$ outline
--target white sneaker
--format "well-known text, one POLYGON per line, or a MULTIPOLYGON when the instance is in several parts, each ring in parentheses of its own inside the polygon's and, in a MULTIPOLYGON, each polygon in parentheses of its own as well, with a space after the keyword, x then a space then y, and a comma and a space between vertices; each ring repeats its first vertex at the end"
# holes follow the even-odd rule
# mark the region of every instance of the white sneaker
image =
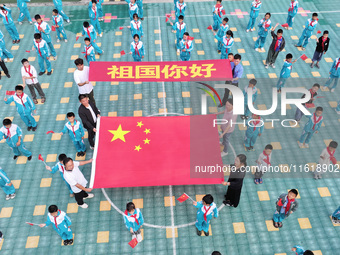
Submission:
POLYGON ((340 116, 340 111, 335 110, 337 114, 339 114, 340 116))
POLYGON ((102 37, 102 33, 98 36, 102 37))
POLYGON ((249 29, 247 29, 246 31, 248 34, 249 30, 249 29))
POLYGON ((65 21, 68 23, 70 23, 70 19, 69 19, 65 21))
POLYGON ((16 195, 15 193, 14 193, 10 195, 10 199, 14 199, 16 195))
POLYGON ((57 56, 52 57, 55 59, 53 60, 57 60, 57 56))
POLYGON ((257 48, 254 50, 258 52, 260 50, 257 48))
POLYGON ((10 195, 6 195, 5 199, 8 200, 10 200, 10 195))
POLYGON ((266 63, 265 68, 268 69, 269 67, 268 63, 267 65, 266 63))
POLYGON ((275 65, 273 64, 270 66, 273 68, 275 68, 275 65))
POLYGON ((309 145, 307 144, 304 145, 306 146, 304 147, 309 148, 309 145))
POLYGON ((138 234, 137 237, 137 241, 139 242, 143 241, 143 238, 141 234, 138 234))
POLYGON ((255 28, 254 28, 250 30, 253 31, 251 32, 255 31, 255 28))
POLYGON ((177 49, 177 53, 180 53, 180 49, 177 49))
POLYGON ((84 203, 83 205, 80 205, 78 206, 84 209, 88 208, 88 204, 84 203))
POLYGON ((24 23, 20 22, 19 21, 19 25, 22 25, 24 23))
POLYGON ((300 148, 303 148, 304 147, 303 144, 298 141, 298 144, 300 148))
POLYGON ((67 43, 67 39, 65 39, 64 42, 67 43))
POLYGON ((88 193, 88 197, 86 197, 82 198, 85 200, 86 199, 93 198, 94 196, 94 194, 92 193, 88 193))
POLYGON ((332 90, 331 88, 331 92, 334 92, 335 91, 334 87, 332 90))
POLYGON ((265 49, 263 48, 261 48, 261 51, 265 51, 265 49))
POLYGON ((7 62, 8 62, 8 59, 6 58, 2 61, 7 62))
POLYGON ((57 42, 60 42, 59 38, 58 40, 57 38, 57 42))
POLYGON ((223 152, 221 152, 221 157, 227 156, 228 154, 228 152, 221 151, 223 152))
POLYGON ((31 21, 28 23, 33 24, 33 22, 31 21))

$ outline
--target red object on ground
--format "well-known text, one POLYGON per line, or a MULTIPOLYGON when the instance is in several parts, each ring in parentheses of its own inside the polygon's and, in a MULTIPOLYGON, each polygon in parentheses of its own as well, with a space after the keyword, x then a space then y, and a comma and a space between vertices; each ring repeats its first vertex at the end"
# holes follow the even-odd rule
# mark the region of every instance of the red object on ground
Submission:
POLYGON ((337 161, 335 157, 333 156, 334 157, 330 157, 330 159, 333 165, 336 165, 337 163, 337 161))
POLYGON ((207 27, 208 30, 212 30, 212 25, 211 25, 207 27))
POLYGON ((14 95, 15 93, 15 91, 6 91, 6 95, 14 95))
POLYGON ((38 159, 42 161, 44 161, 44 160, 41 154, 39 154, 38 159))
POLYGON ((304 61, 307 59, 309 58, 304 54, 301 56, 301 59, 304 61))
POLYGON ((120 30, 124 29, 124 27, 119 27, 120 30))
POLYGON ((76 39, 77 42, 80 36, 77 36, 76 39))
POLYGON ((286 23, 284 24, 280 25, 283 27, 289 27, 288 23, 286 23))
POLYGON ((122 56, 126 54, 124 50, 123 50, 120 52, 121 56, 122 56))
POLYGON ((317 34, 321 34, 322 33, 319 29, 317 32, 317 34))
POLYGON ((220 184, 224 178, 222 169, 223 164, 220 152, 219 137, 217 126, 213 127, 213 121, 216 117, 215 113, 210 115, 177 116, 165 117, 101 117, 97 123, 96 144, 93 158, 90 187, 97 188, 129 187, 150 186, 181 185, 220 184), (206 170, 209 166, 215 168, 216 172, 206 170))
POLYGON ((177 200, 181 203, 185 201, 190 197, 184 193, 184 194, 180 196, 177 200))
POLYGON ((30 51, 28 50, 25 51, 28 53, 30 53, 30 51))
POLYGON ((168 22, 169 20, 169 18, 167 16, 165 22, 168 22))
POLYGON ((47 131, 46 134, 48 134, 53 133, 51 134, 56 133, 54 131, 50 130, 51 131, 47 131))
POLYGON ((166 17, 170 18, 171 16, 171 14, 166 14, 166 17))
POLYGON ((137 238, 135 238, 131 240, 128 244, 133 248, 138 244, 137 238))

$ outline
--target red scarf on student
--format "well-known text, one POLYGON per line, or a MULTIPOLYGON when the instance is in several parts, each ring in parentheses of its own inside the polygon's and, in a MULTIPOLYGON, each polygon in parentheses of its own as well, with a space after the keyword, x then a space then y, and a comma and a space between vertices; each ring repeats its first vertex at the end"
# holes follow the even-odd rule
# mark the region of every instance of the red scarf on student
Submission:
POLYGON ((6 128, 7 130, 7 137, 5 139, 9 138, 10 140, 11 138, 10 128, 6 128))
POLYGON ((91 40, 90 31, 89 33, 89 28, 86 28, 89 39, 91 40))
POLYGON ((324 43, 326 42, 327 38, 322 37, 322 51, 324 51, 324 43))
MULTIPOLYGON (((92 46, 90 45, 89 47, 85 46, 85 55, 86 61, 88 58, 88 54, 87 53, 88 49, 92 46)), ((74 135, 75 135, 74 131, 73 130, 74 135)), ((72 128, 73 129, 73 125, 72 128)))
POLYGON ((180 35, 181 33, 181 27, 183 23, 182 21, 180 24, 179 22, 180 35))
MULTIPOLYGON (((261 4, 260 0, 258 3, 257 1, 254 7, 256 8, 261 4)), ((255 12, 255 11, 254 10, 254 12, 255 12)))
POLYGON ((24 94, 23 92, 21 96, 17 95, 17 96, 21 101, 21 102, 25 109, 26 107, 22 99, 24 94))
POLYGON ((137 53, 139 57, 140 55, 139 50, 137 46, 138 46, 139 42, 135 43, 135 56, 137 53))
MULTIPOLYGON (((25 72, 29 74, 31 78, 33 76, 33 75, 30 71, 31 66, 29 65, 28 69, 27 71, 26 66, 24 66, 25 72)), ((31 79, 32 81, 33 82, 34 82, 33 78, 31 79)))
POLYGON ((40 44, 39 46, 40 42, 36 41, 35 41, 37 44, 38 51, 41 57, 42 57, 42 54, 40 48, 40 44))
POLYGON ((316 115, 314 112, 313 117, 314 122, 313 129, 314 131, 316 124, 320 122, 322 118, 322 116, 320 116, 319 115, 318 120, 316 115))
POLYGON ((329 150, 329 147, 327 147, 327 151, 330 156, 330 159, 333 164, 334 164, 334 161, 336 164, 336 160, 334 156, 335 150, 332 152, 329 150))
POLYGON ((61 166, 62 170, 62 171, 64 175, 64 168, 62 164, 61 166))
MULTIPOLYGON (((137 214, 133 215, 131 215, 128 217, 133 217, 134 218, 136 223, 137 223, 138 226, 139 224, 139 222, 137 218, 137 214)), ((125 214, 128 216, 128 212, 129 211, 125 210, 125 214)))
POLYGON ((190 47, 188 41, 185 41, 186 47, 186 49, 189 49, 190 47))
POLYGON ((336 66, 336 70, 337 70, 340 64, 340 58, 339 58, 337 63, 336 66))
POLYGON ((40 26, 42 23, 43 22, 38 23, 37 21, 39 33, 41 34, 40 28, 41 29, 43 28, 40 26))
POLYGON ((255 120, 254 118, 253 121, 253 125, 254 123, 253 131, 255 131, 257 127, 257 124, 259 124, 261 119, 255 120))
POLYGON ((3 12, 5 15, 5 17, 8 24, 8 16, 7 18, 8 11, 7 10, 3 10, 3 12))
POLYGON ((56 26, 58 25, 57 18, 57 16, 54 17, 54 18, 56 26))
MULTIPOLYGON (((74 129, 74 125, 71 125, 72 129, 72 131, 75 137, 76 137, 76 135, 74 129)), ((86 47, 86 60, 87 58, 87 52, 88 48, 89 48, 91 47, 86 47)), ((78 123, 77 122, 76 119, 74 124, 78 123)))
POLYGON ((218 15, 221 19, 221 13, 220 9, 221 5, 216 5, 215 9, 216 7, 217 9, 218 15))
POLYGON ((95 21, 96 17, 97 12, 96 11, 96 7, 92 7, 92 11, 93 11, 95 15, 94 19, 95 21))
POLYGON ((269 158, 269 154, 268 156, 265 152, 265 150, 263 150, 263 155, 266 156, 266 159, 262 160, 269 165, 271 165, 269 158))
POLYGON ((205 211, 204 215, 204 219, 207 223, 207 214, 211 208, 210 206, 207 210, 205 206, 203 206, 204 211, 205 211))
POLYGON ((58 209, 59 214, 59 215, 58 215, 55 217, 54 218, 56 228, 58 229, 57 218, 60 214, 62 212, 59 210, 58 209))
POLYGON ((282 35, 281 37, 277 37, 277 39, 274 49, 275 52, 276 50, 279 46, 279 43, 282 38, 282 35))
POLYGON ((137 25, 137 29, 139 32, 138 21, 136 22, 135 20, 136 27, 137 25))
POLYGON ((178 3, 180 12, 180 15, 182 13, 182 9, 183 5, 184 4, 178 3))

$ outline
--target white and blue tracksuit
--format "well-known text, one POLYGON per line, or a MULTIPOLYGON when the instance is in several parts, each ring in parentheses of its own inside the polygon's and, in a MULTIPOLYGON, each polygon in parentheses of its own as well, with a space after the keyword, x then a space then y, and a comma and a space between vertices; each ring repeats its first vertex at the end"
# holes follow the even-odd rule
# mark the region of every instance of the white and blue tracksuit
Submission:
MULTIPOLYGON (((245 116, 249 116, 250 114, 250 112, 248 104, 248 88, 250 87, 246 86, 243 91, 244 99, 244 114, 245 116)), ((258 94, 258 89, 255 87, 253 87, 252 90, 252 103, 254 104, 255 100, 256 101, 258 94)))
POLYGON ((177 22, 173 25, 172 29, 176 31, 176 48, 179 49, 180 49, 180 43, 183 38, 183 35, 186 31, 186 24, 184 22, 180 23, 181 22, 177 22))
POLYGON ((51 29, 50 25, 46 22, 42 21, 39 25, 36 21, 34 25, 35 31, 35 33, 40 33, 40 34, 42 38, 47 44, 49 48, 51 55, 55 57, 56 56, 56 52, 52 43, 51 37, 50 35, 51 29), (45 32, 40 32, 39 29, 43 29, 44 31, 45 32))
POLYGON ((334 212, 332 215, 332 217, 336 218, 336 219, 340 220, 340 205, 334 212))
POLYGON ((303 255, 305 251, 305 249, 303 247, 299 246, 295 246, 292 248, 296 248, 295 254, 298 255, 303 255))
POLYGON ((64 178, 64 174, 65 168, 59 161, 52 169, 51 173, 53 174, 58 171, 59 171, 60 174, 62 179, 64 180, 70 192, 70 194, 73 194, 73 192, 70 186, 66 180, 64 178))
POLYGON ((2 51, 4 57, 5 56, 7 58, 14 58, 14 57, 6 48, 4 36, 1 30, 0 31, 0 47, 2 51))
POLYGON ((98 10, 97 6, 91 6, 93 7, 89 8, 89 14, 90 22, 96 30, 97 32, 98 30, 98 34, 101 34, 102 33, 100 25, 98 18, 99 18, 98 11, 98 10))
POLYGON ((23 140, 22 138, 19 146, 16 145, 19 139, 18 136, 22 137, 22 131, 20 127, 19 127, 15 124, 11 124, 11 127, 8 129, 4 126, 0 128, 0 137, 7 140, 6 141, 6 142, 12 150, 15 156, 20 156, 22 152, 22 154, 27 157, 31 156, 33 154, 29 151, 28 151, 24 145, 23 140))
POLYGON ((218 216, 218 211, 215 203, 214 202, 208 206, 203 205, 203 202, 201 201, 199 202, 196 203, 198 204, 194 207, 198 208, 197 213, 196 221, 195 225, 198 230, 198 231, 202 231, 202 230, 207 233, 209 231, 209 227, 210 221, 214 215, 215 218, 219 217, 218 216))
POLYGON ((14 23, 13 19, 11 15, 11 9, 10 9, 5 6, 2 7, 6 10, 0 10, 0 15, 3 21, 3 23, 5 26, 5 27, 9 33, 13 41, 14 40, 20 40, 19 34, 14 23))
POLYGON ((139 35, 139 39, 140 38, 144 35, 141 21, 139 20, 137 21, 133 20, 130 23, 130 25, 131 35, 133 39, 135 34, 139 35))
POLYGON ((17 5, 19 9, 20 13, 19 15, 18 22, 22 22, 26 16, 26 18, 27 18, 29 22, 32 22, 32 19, 31 19, 29 11, 27 6, 27 2, 30 2, 30 0, 17 0, 17 5))
POLYGON ((133 41, 130 46, 130 52, 132 52, 132 56, 135 62, 140 62, 145 54, 144 50, 144 46, 142 42, 140 41, 137 42, 133 41))
POLYGON ((255 27, 256 20, 259 14, 260 9, 262 5, 261 1, 253 1, 251 6, 250 15, 249 21, 247 26, 247 30, 254 29, 255 27))
POLYGON ((57 217, 52 216, 49 212, 47 216, 47 221, 45 222, 46 226, 48 226, 52 224, 54 230, 60 235, 63 240, 68 240, 73 239, 73 236, 71 228, 70 230, 71 221, 64 211, 58 210, 58 214, 57 217))
POLYGON ((231 47, 232 47, 234 43, 234 39, 231 37, 229 38, 228 39, 226 35, 222 36, 224 37, 220 37, 216 34, 215 38, 219 41, 218 42, 222 44, 221 53, 221 59, 228 59, 228 55, 231 51, 231 47))
POLYGON ((128 3, 129 7, 129 12, 130 20, 133 20, 133 14, 137 13, 136 14, 138 15, 139 14, 139 10, 138 6, 136 2, 133 5, 130 0, 124 0, 128 3))
POLYGON ((224 9, 222 5, 219 6, 215 5, 212 10, 213 16, 213 23, 214 21, 212 28, 213 26, 213 30, 216 31, 219 29, 220 25, 222 22, 222 12, 224 9), (217 14, 215 13, 216 11, 217 13, 217 14))
POLYGON ((6 195, 11 195, 15 193, 15 189, 13 183, 10 187, 9 185, 11 182, 11 181, 8 177, 5 171, 0 167, 0 187, 2 188, 6 195))
POLYGON ((62 131, 61 131, 63 134, 68 133, 76 148, 78 152, 82 152, 86 151, 86 147, 84 143, 82 138, 83 138, 85 134, 84 131, 82 124, 79 121, 75 120, 75 121, 73 124, 73 125, 69 122, 66 123, 62 131))
MULTIPOLYGON (((101 0, 97 0, 96 6, 97 8, 97 12, 98 18, 102 18, 103 16, 102 3, 105 1, 101 0)), ((88 11, 89 9, 89 12, 92 7, 92 1, 89 2, 88 11)))
POLYGON ((284 87, 285 84, 287 80, 291 75, 292 67, 292 63, 290 63, 287 61, 285 61, 280 73, 280 77, 277 84, 277 90, 279 90, 284 87))
POLYGON ((62 0, 53 0, 54 5, 56 9, 57 9, 59 14, 63 17, 65 21, 69 21, 69 17, 67 16, 63 10, 62 5, 62 0))
POLYGON ((258 37, 255 43, 255 49, 259 48, 263 48, 267 38, 267 36, 271 28, 271 20, 269 19, 267 20, 266 21, 264 17, 259 23, 258 26, 259 28, 258 37))
POLYGON ((140 210, 141 209, 136 208, 133 214, 130 213, 126 210, 124 213, 124 222, 126 227, 130 232, 130 228, 134 229, 133 230, 133 232, 137 232, 140 229, 144 222, 143 216, 140 210))
POLYGON ((258 136, 262 133, 264 129, 264 125, 263 120, 260 119, 262 118, 256 119, 251 118, 247 121, 246 126, 247 124, 247 129, 245 135, 244 143, 245 147, 253 147, 256 142, 258 136))
POLYGON ((333 64, 330 70, 330 76, 328 80, 325 85, 327 87, 331 89, 335 89, 338 83, 338 82, 340 75, 340 58, 337 58, 333 63, 333 64), (334 82, 333 86, 331 88, 331 84, 334 82))
POLYGON ((139 15, 139 18, 143 18, 143 0, 136 0, 137 5, 138 7, 139 13, 138 17, 139 15))
POLYGON ((84 46, 84 56, 88 63, 89 64, 91 63, 89 62, 96 61, 95 56, 95 52, 94 47, 90 44, 89 46, 85 45, 84 46))
POLYGON ((298 43, 297 44, 298 47, 302 47, 301 46, 304 48, 308 45, 310 37, 312 36, 312 34, 318 23, 318 21, 317 20, 313 21, 312 19, 308 19, 305 24, 305 29, 304 29, 302 34, 300 38, 298 43))
POLYGON ((40 66, 40 72, 44 72, 43 73, 46 71, 44 63, 46 62, 47 71, 50 72, 51 72, 52 68, 51 67, 51 62, 47 59, 50 55, 50 53, 48 45, 46 41, 44 40, 42 40, 39 42, 35 40, 34 41, 34 46, 36 50, 38 58, 39 68, 40 66))
POLYGON ((178 22, 178 18, 181 14, 184 18, 185 17, 186 3, 182 2, 184 3, 180 3, 178 0, 175 4, 175 14, 176 20, 175 18, 175 23, 178 22))
POLYGON ((56 16, 52 16, 53 25, 55 26, 59 26, 60 27, 56 27, 57 36, 60 41, 61 39, 61 34, 64 40, 65 38, 67 41, 67 37, 64 27, 64 22, 63 17, 59 14, 56 16))
POLYGON ((190 40, 186 41, 183 38, 180 42, 180 59, 183 61, 189 61, 191 56, 191 52, 193 49, 193 41, 190 40), (184 50, 186 51, 183 51, 184 50))
POLYGON ((321 116, 317 117, 315 113, 311 115, 306 115, 307 118, 309 118, 308 122, 306 123, 303 131, 299 140, 301 144, 302 143, 308 144, 310 141, 313 135, 316 131, 319 131, 323 121, 323 117, 321 116))
POLYGON ((32 100, 27 94, 23 93, 20 98, 17 94, 13 94, 15 95, 9 97, 6 102, 4 103, 9 104, 14 101, 17 109, 17 111, 22 119, 28 127, 34 127, 38 126, 32 114, 32 112, 36 109, 34 104, 32 100))
MULTIPOLYGON (((222 23, 218 30, 217 34, 216 35, 221 38, 226 35, 226 33, 229 29, 229 25, 227 24, 223 25, 223 23, 222 23)), ((222 51, 222 42, 218 41, 218 50, 222 51)))
POLYGON ((96 38, 97 40, 97 35, 96 30, 91 24, 90 26, 86 28, 83 25, 83 28, 82 35, 89 38, 91 40, 91 44, 94 48, 96 52, 96 53, 101 54, 103 52, 95 42, 96 38))
POLYGON ((337 106, 335 110, 339 112, 340 110, 340 102, 339 100, 337 106))
POLYGON ((290 6, 288 10, 288 15, 286 23, 287 23, 289 27, 292 27, 294 19, 294 18, 296 15, 298 11, 299 5, 298 1, 296 0, 295 1, 290 3, 290 6))

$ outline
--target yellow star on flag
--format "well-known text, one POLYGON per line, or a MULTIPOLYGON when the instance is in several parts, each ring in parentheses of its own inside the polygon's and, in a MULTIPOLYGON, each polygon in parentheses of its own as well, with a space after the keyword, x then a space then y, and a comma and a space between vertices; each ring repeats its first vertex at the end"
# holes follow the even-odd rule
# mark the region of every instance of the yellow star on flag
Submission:
POLYGON ((144 133, 145 132, 147 134, 151 133, 150 129, 145 129, 144 133))
POLYGON ((125 142, 125 137, 123 136, 130 132, 131 131, 123 131, 121 126, 120 124, 117 130, 107 130, 114 135, 111 141, 111 142, 118 139, 123 140, 121 141, 125 142))
POLYGON ((141 125, 145 125, 142 123, 142 121, 138 122, 137 121, 137 126, 141 128, 143 126, 141 125))
POLYGON ((145 144, 150 144, 150 141, 152 141, 146 138, 144 141, 143 139, 144 143, 145 144))
POLYGON ((139 150, 143 149, 140 147, 140 145, 136 146, 135 147, 135 151, 136 149, 139 153, 139 150))

